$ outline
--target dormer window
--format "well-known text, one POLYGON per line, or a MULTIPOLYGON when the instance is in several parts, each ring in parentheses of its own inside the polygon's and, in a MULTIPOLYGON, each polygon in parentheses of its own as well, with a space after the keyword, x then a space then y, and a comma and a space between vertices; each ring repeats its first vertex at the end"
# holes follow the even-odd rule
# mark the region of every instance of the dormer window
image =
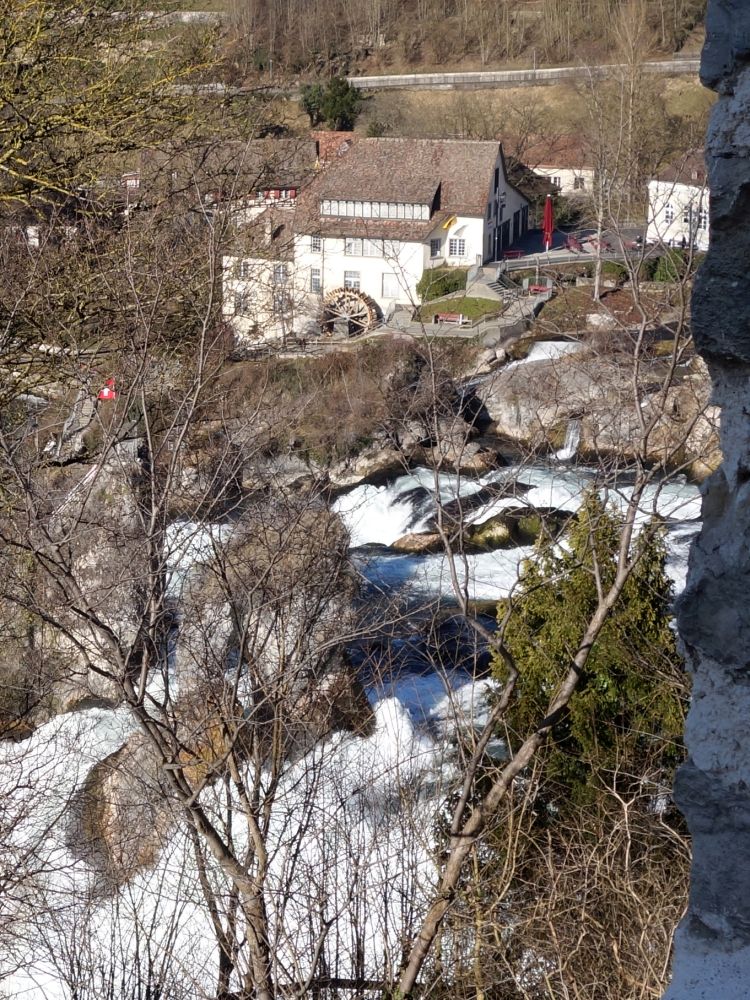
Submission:
POLYGON ((419 203, 398 203, 334 199, 321 199, 320 204, 320 214, 327 216, 359 218, 404 219, 429 220, 431 214, 430 205, 419 203))

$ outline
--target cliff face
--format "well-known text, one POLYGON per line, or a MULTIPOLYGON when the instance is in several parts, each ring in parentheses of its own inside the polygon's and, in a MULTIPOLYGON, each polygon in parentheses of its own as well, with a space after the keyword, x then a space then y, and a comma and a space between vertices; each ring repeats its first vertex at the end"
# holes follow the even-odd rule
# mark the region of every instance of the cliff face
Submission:
POLYGON ((709 365, 714 385, 714 402, 721 407, 721 436, 724 464, 705 484, 704 527, 692 553, 688 586, 679 608, 678 625, 694 678, 694 696, 687 727, 688 759, 677 777, 676 796, 695 840, 689 909, 677 935, 673 981, 666 1000, 740 1000, 750 993, 750 616, 747 603, 750 590, 750 298, 747 291, 747 262, 750 255, 750 6, 746 0, 710 0, 702 65, 702 81, 719 93, 707 139, 712 221, 711 248, 694 290, 693 319, 696 344, 709 365))

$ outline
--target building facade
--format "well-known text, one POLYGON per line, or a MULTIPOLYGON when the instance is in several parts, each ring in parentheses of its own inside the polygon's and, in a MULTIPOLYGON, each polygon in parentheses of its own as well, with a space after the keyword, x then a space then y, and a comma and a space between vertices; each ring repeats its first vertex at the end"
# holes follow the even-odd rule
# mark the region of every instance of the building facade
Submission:
POLYGON ((680 248, 693 248, 704 252, 709 246, 709 195, 706 183, 706 173, 702 152, 696 150, 678 164, 669 167, 648 184, 648 209, 647 242, 680 248))
MULTIPOLYGON (((348 322, 350 334, 371 323, 373 316, 384 317, 397 305, 416 305, 420 299, 416 288, 425 271, 437 267, 470 267, 501 258, 503 252, 528 229, 528 202, 508 181, 500 143, 471 141, 356 138, 350 134, 337 145, 330 138, 313 180, 296 196, 292 222, 293 238, 286 281, 294 331, 304 336, 325 326, 339 329, 348 322)), ((229 288, 225 280, 224 310, 241 336, 248 324, 233 311, 237 295, 243 294, 235 275, 245 272, 248 290, 261 288, 257 276, 267 272, 263 259, 248 258, 245 264, 227 261, 235 276, 229 288)), ((282 323, 270 321, 265 323, 263 337, 279 338, 282 323)), ((283 325, 287 331, 291 322, 285 315, 283 325)))

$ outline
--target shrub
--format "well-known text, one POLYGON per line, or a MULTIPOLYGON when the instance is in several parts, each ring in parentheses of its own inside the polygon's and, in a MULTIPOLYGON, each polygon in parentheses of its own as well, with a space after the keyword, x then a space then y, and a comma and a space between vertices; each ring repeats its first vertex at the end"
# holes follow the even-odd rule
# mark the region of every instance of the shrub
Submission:
POLYGON ((657 282, 678 282, 685 275, 687 264, 685 252, 678 249, 669 249, 658 260, 654 272, 653 280, 657 282))
MULTIPOLYGON (((680 739, 687 699, 687 687, 669 621, 672 586, 664 571, 665 548, 658 533, 646 527, 634 544, 640 547, 640 556, 591 651, 579 687, 555 726, 545 754, 547 792, 560 810, 587 800, 601 784, 603 774, 621 773, 625 782, 644 774, 668 776, 681 754, 680 739)), ((510 732, 522 739, 543 718, 551 692, 557 688, 577 651, 584 627, 597 609, 597 573, 605 593, 615 575, 622 521, 592 493, 588 496, 569 533, 565 549, 548 541, 537 560, 525 564, 521 594, 505 629, 505 641, 521 672, 508 722, 510 732)), ((499 659, 493 669, 503 681, 505 665, 499 659)))
POLYGON ((302 85, 300 102, 302 109, 308 116, 312 127, 324 122, 333 130, 351 131, 360 112, 362 100, 361 93, 343 77, 334 77, 324 86, 319 83, 302 85))
POLYGON ((440 297, 466 288, 467 271, 463 268, 437 268, 426 270, 415 288, 422 302, 427 302, 440 297))
POLYGON ((629 277, 627 268, 623 265, 614 261, 603 261, 601 268, 602 277, 612 279, 620 283, 624 282, 629 277))

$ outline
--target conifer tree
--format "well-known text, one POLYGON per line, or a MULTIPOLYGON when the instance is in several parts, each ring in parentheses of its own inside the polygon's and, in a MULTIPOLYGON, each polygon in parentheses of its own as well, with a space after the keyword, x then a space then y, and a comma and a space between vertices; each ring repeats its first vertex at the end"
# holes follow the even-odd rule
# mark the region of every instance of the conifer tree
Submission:
MULTIPOLYGON (((602 773, 618 773, 635 782, 647 771, 670 769, 679 757, 687 688, 669 619, 672 586, 664 571, 665 545, 657 525, 646 526, 633 544, 640 548, 637 561, 586 662, 585 673, 567 707, 555 721, 546 751, 545 782, 551 782, 550 792, 562 802, 590 799, 602 773)), ((588 620, 596 608, 599 591, 608 589, 614 577, 621 526, 617 514, 590 492, 563 545, 547 540, 539 558, 526 564, 522 579, 522 591, 505 626, 505 641, 520 670, 515 696, 507 721, 510 742, 539 723, 553 691, 569 669, 580 642, 581 622, 588 620)), ((496 677, 503 680, 503 663, 498 659, 494 667, 496 677)))

